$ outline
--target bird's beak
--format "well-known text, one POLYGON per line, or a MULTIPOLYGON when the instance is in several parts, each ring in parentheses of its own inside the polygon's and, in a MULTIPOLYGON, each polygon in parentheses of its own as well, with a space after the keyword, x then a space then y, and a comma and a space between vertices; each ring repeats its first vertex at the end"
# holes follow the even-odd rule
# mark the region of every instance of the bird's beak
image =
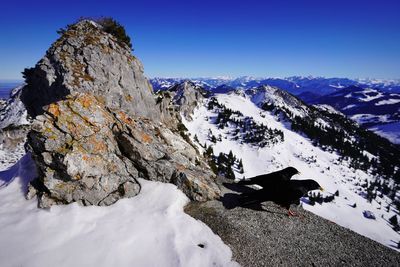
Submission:
POLYGON ((324 190, 324 188, 320 187, 319 190, 323 192, 324 190))
POLYGON ((297 173, 298 175, 302 173, 298 171, 297 173))

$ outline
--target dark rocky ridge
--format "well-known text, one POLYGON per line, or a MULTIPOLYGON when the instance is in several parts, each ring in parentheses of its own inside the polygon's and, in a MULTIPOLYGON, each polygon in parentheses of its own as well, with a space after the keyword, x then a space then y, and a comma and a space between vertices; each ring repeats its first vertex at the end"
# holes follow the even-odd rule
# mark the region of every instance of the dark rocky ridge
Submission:
POLYGON ((157 105, 151 87, 144 75, 140 61, 133 56, 128 46, 122 45, 111 35, 103 31, 100 25, 85 19, 70 27, 52 46, 34 68, 25 71, 27 85, 23 89, 21 98, 33 119, 32 128, 28 136, 28 147, 37 166, 39 177, 30 186, 28 197, 38 196, 40 207, 48 207, 54 204, 64 204, 76 201, 84 205, 109 205, 123 197, 130 197, 139 193, 140 187, 136 179, 140 177, 151 180, 174 183, 192 200, 203 201, 213 199, 219 196, 219 189, 213 179, 213 174, 198 151, 191 145, 183 133, 178 132, 180 121, 179 111, 166 110, 167 106, 157 105))

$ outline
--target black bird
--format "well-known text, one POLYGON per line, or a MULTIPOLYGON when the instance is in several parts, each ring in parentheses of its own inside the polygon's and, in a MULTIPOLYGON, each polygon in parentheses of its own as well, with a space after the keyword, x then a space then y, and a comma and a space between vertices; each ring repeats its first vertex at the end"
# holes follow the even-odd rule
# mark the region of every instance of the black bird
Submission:
POLYGON ((290 210, 290 204, 300 204, 300 198, 306 195, 309 191, 318 189, 323 190, 321 186, 314 180, 310 179, 306 180, 293 180, 283 181, 253 192, 249 193, 243 193, 239 199, 239 206, 259 205, 265 201, 272 201, 280 205, 288 210, 288 215, 292 216, 296 215, 290 210))
POLYGON ((278 183, 286 182, 290 180, 293 175, 298 174, 299 174, 299 172, 296 168, 292 167, 287 167, 287 168, 274 172, 257 176, 254 177, 247 180, 243 180, 238 182, 238 184, 243 185, 251 185, 255 184, 264 187, 262 188, 274 186, 278 183))

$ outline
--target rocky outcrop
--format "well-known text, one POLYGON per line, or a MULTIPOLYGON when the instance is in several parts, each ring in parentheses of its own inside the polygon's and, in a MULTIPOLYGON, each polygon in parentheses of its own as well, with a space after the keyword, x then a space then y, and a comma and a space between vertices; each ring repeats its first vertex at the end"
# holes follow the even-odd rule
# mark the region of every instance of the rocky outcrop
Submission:
POLYGON ((177 106, 180 112, 186 119, 191 120, 191 116, 194 110, 201 102, 207 94, 207 92, 199 86, 195 85, 193 82, 185 81, 172 87, 168 91, 174 94, 172 100, 173 104, 177 106))
POLYGON ((101 102, 111 109, 118 110, 123 110, 130 115, 138 115, 155 120, 159 120, 159 112, 154 108, 155 102, 150 84, 143 74, 143 67, 140 61, 133 56, 128 46, 120 42, 113 36, 103 31, 101 26, 91 21, 85 20, 71 26, 50 48, 45 55, 34 68, 25 70, 27 85, 23 90, 22 99, 29 113, 34 116, 42 113, 42 107, 59 100, 74 92, 92 93, 101 102))
POLYGON ((11 91, 10 98, 5 101, 3 100, 0 104, 0 130, 7 128, 14 128, 30 124, 27 117, 27 112, 24 105, 20 99, 22 91, 23 86, 19 86, 11 91))
POLYGON ((54 104, 50 104, 44 114, 37 117, 34 121, 28 137, 29 145, 41 179, 32 184, 30 194, 39 192, 39 207, 48 207, 55 203, 68 203, 77 201, 85 205, 91 204, 96 205, 108 205, 113 203, 121 197, 135 195, 140 191, 140 187, 135 178, 138 177, 138 173, 129 160, 122 156, 114 137, 113 128, 116 122, 114 118, 92 95, 84 94, 76 94, 54 104))
POLYGON ((208 96, 209 92, 189 81, 184 81, 171 87, 167 90, 158 92, 157 104, 161 113, 161 117, 164 122, 168 122, 168 124, 173 124, 173 121, 180 120, 182 115, 186 120, 192 120, 191 117, 195 108, 200 105, 204 98, 208 96))
POLYGON ((37 117, 34 121, 28 139, 31 152, 37 165, 41 179, 32 185, 29 195, 39 194, 39 206, 48 207, 56 203, 68 203, 77 201, 85 205, 110 205, 120 198, 134 196, 139 192, 140 186, 135 179, 139 177, 164 182, 172 182, 176 184, 193 200, 200 200, 212 199, 218 196, 218 188, 210 178, 212 175, 205 165, 200 163, 195 149, 188 144, 183 138, 157 123, 141 117, 131 117, 122 111, 116 112, 110 112, 107 107, 90 94, 76 93, 57 103, 50 104, 44 114, 37 117))
POLYGON ((130 54, 129 48, 117 42, 114 37, 102 31, 100 26, 90 21, 82 21, 70 27, 58 41, 54 43, 45 56, 34 68, 25 72, 27 83, 23 90, 22 98, 29 112, 34 118, 31 131, 28 136, 28 148, 37 166, 39 176, 30 186, 28 197, 38 196, 40 207, 49 207, 54 204, 78 202, 84 205, 109 205, 121 198, 135 196, 140 192, 139 177, 151 180, 174 183, 192 200, 203 201, 218 198, 220 191, 213 178, 214 176, 202 157, 182 132, 178 133, 179 113, 172 116, 176 119, 169 121, 163 120, 163 110, 156 106, 155 98, 147 81, 144 76, 140 62, 130 54))
POLYGON ((0 163, 3 164, 10 165, 17 162, 24 150, 24 144, 26 140, 26 136, 29 131, 29 125, 30 123, 27 117, 27 112, 20 98, 22 86, 12 89, 9 99, 0 101, 0 150, 4 152, 4 154, 0 155, 0 163))

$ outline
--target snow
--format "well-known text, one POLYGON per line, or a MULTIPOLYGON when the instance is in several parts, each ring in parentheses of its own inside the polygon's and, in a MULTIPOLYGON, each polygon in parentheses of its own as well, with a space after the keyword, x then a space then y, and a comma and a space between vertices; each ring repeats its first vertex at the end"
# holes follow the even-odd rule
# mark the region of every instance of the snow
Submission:
MULTIPOLYGON (((278 170, 288 166, 295 166, 302 174, 294 176, 294 179, 315 179, 325 190, 323 195, 330 195, 339 190, 339 197, 335 198, 333 202, 313 205, 303 204, 305 209, 394 249, 392 240, 399 241, 400 235, 392 230, 387 220, 397 212, 392 209, 388 212, 384 209, 389 201, 385 196, 379 205, 375 200, 370 204, 360 193, 361 184, 366 180, 372 182, 375 178, 363 171, 352 169, 346 161, 340 162, 338 154, 326 151, 314 146, 310 140, 302 135, 291 131, 288 122, 283 121, 281 117, 277 116, 270 112, 264 111, 257 107, 249 98, 233 94, 221 94, 215 96, 219 102, 229 108, 242 112, 244 116, 250 116, 257 122, 262 123, 273 129, 281 130, 284 134, 284 141, 271 147, 259 148, 230 139, 228 132, 234 130, 230 128, 219 129, 207 119, 216 115, 203 105, 196 109, 191 121, 183 121, 191 134, 191 138, 196 134, 200 144, 213 145, 214 154, 218 156, 219 152, 227 153, 231 150, 237 157, 242 159, 244 168, 244 174, 235 173, 236 178, 249 177, 278 170), (208 139, 209 128, 215 136, 222 135, 222 141, 213 144, 208 139), (368 220, 363 215, 363 210, 371 210, 376 216, 376 220, 368 220), (355 202, 356 208, 351 207, 355 202)), ((370 158, 375 156, 367 153, 370 158)), ((252 98, 256 103, 258 98, 252 98)))
MULTIPOLYGON (((352 93, 348 93, 350 94, 347 94, 343 97, 347 98, 351 98, 352 97, 352 93)), ((341 92, 337 93, 340 94, 340 93, 341 92)))
POLYGON ((355 107, 358 105, 352 104, 350 105, 348 105, 343 108, 341 109, 343 110, 347 110, 355 107))
POLYGON ((271 86, 265 85, 261 88, 257 89, 253 95, 251 96, 251 100, 255 105, 259 105, 263 103, 270 103, 280 107, 285 107, 294 115, 298 116, 303 117, 307 116, 307 111, 299 108, 294 108, 290 105, 287 105, 285 101, 286 101, 285 98, 280 95, 279 94, 280 89, 271 86))
POLYGON ((369 129, 373 131, 377 134, 387 139, 393 143, 398 144, 400 144, 400 122, 396 122, 392 123, 376 126, 369 129))
POLYGON ((313 106, 316 107, 320 109, 328 112, 333 114, 337 114, 342 116, 346 116, 344 114, 337 110, 333 107, 331 105, 323 104, 317 104, 313 106))
POLYGON ((366 102, 368 102, 382 97, 383 95, 382 93, 377 90, 370 88, 366 88, 368 89, 364 89, 361 93, 362 93, 364 94, 364 98, 359 98, 359 100, 366 102), (368 95, 368 93, 372 93, 377 95, 368 95))
POLYGON ((347 86, 342 85, 339 83, 336 85, 330 84, 329 86, 334 88, 341 89, 345 88, 347 86))
POLYGON ((381 115, 369 114, 355 114, 357 115, 352 115, 350 118, 360 124, 363 124, 373 122, 380 122, 385 123, 383 122, 388 122, 390 118, 390 115, 388 114, 381 115))
POLYGON ((381 92, 375 89, 370 88, 362 89, 360 87, 360 91, 357 91, 349 93, 344 96, 346 98, 350 98, 354 97, 361 101, 366 102, 372 101, 373 100, 378 99, 384 96, 381 92), (358 96, 358 95, 356 96, 355 94, 362 94, 362 97, 358 96))
POLYGON ((22 266, 210 266, 238 266, 231 261, 232 251, 206 225, 184 213, 183 209, 188 200, 186 196, 172 184, 140 180, 142 191, 137 197, 121 200, 109 207, 100 207, 94 206, 84 207, 74 204, 53 207, 48 210, 37 209, 37 199, 25 200, 24 195, 28 181, 35 176, 34 165, 29 155, 25 155, 18 163, 7 170, 0 172, 0 229, 0 251, 1 267, 22 266), (203 244, 204 248, 198 247, 203 244))
POLYGON ((400 103, 400 99, 389 99, 385 100, 382 100, 374 104, 378 106, 383 105, 388 105, 393 104, 400 103))

